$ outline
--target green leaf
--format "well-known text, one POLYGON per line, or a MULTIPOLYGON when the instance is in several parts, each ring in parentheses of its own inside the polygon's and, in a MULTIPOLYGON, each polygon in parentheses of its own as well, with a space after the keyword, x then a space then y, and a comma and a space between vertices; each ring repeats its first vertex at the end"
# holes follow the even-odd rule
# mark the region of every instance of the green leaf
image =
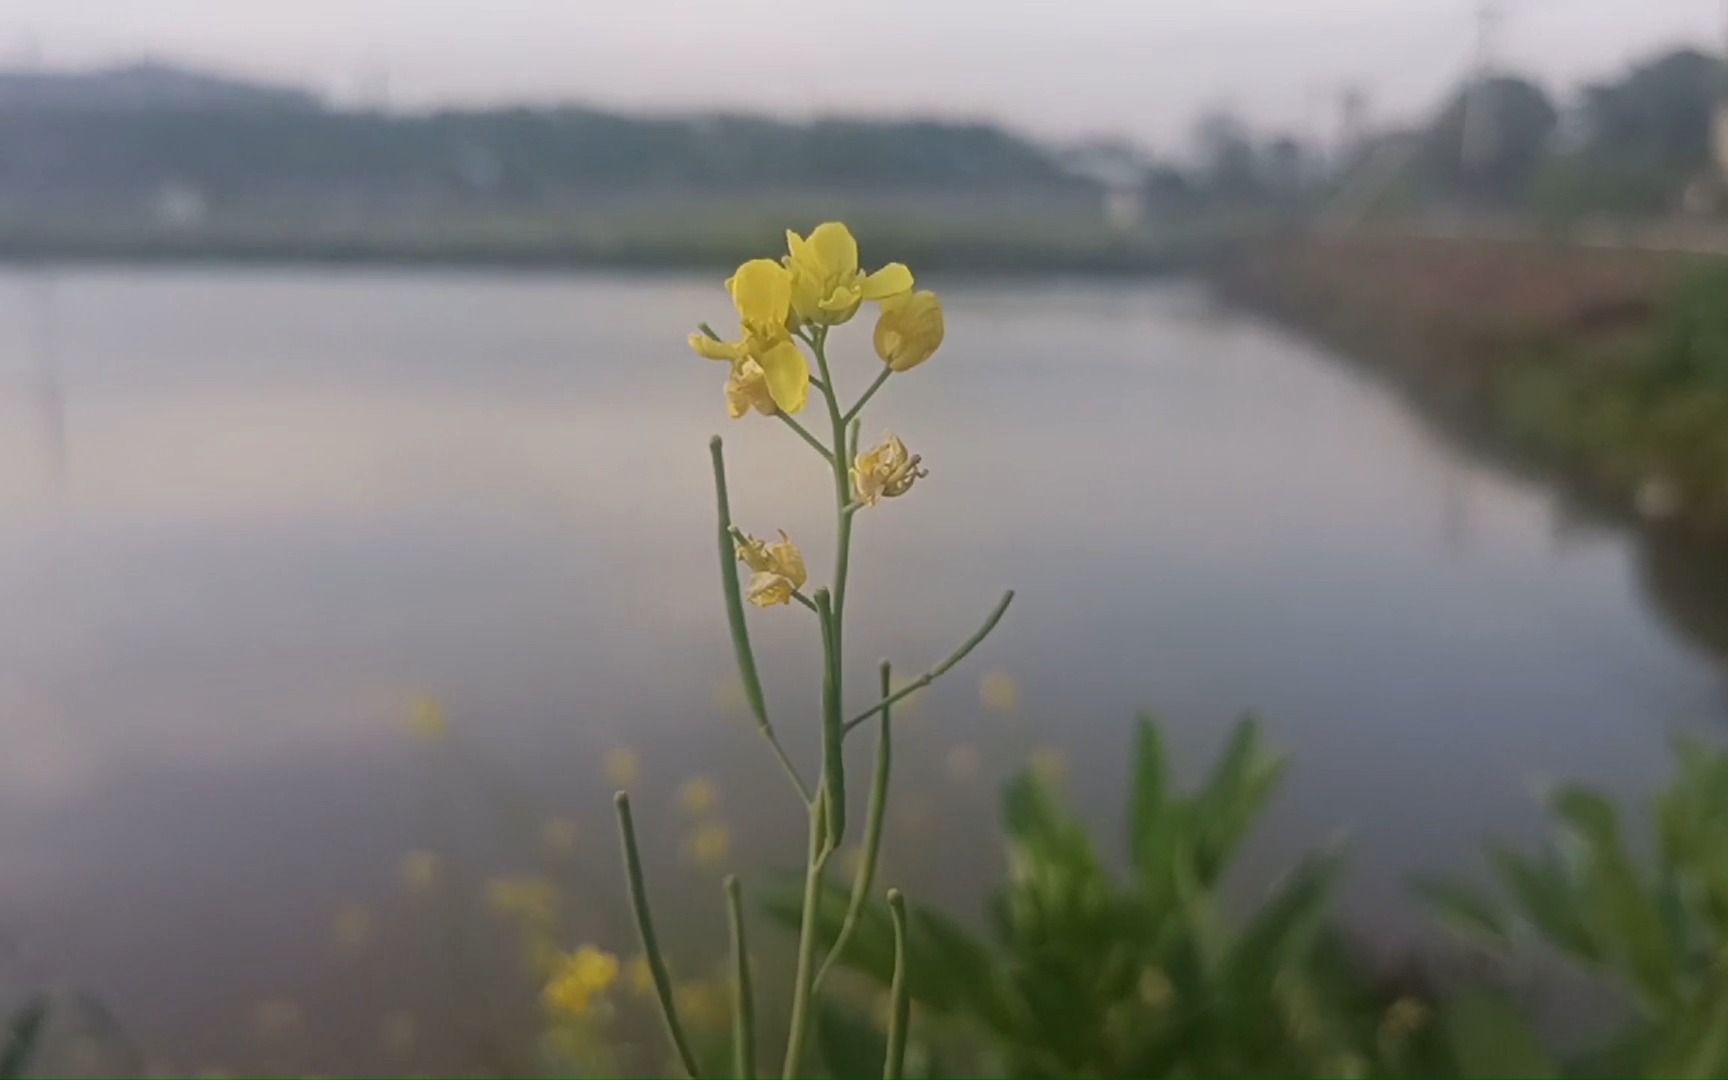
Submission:
POLYGON ((1320 931, 1324 928, 1331 894, 1343 867, 1342 857, 1334 853, 1309 856, 1295 869, 1248 924, 1230 950, 1228 965, 1230 983, 1240 992, 1259 987, 1270 987, 1280 976, 1303 965, 1320 931))
POLYGON ((1152 719, 1144 714, 1137 720, 1137 727, 1129 819, 1130 853, 1136 866, 1144 873, 1155 873, 1164 870, 1169 860, 1169 828, 1172 816, 1169 812, 1165 758, 1160 732, 1152 719))
POLYGON ((1264 808, 1281 779, 1288 760, 1263 748, 1256 719, 1246 716, 1238 724, 1206 787, 1193 801, 1192 822, 1195 833, 1194 852, 1200 883, 1209 887, 1222 875, 1237 847, 1264 808))
POLYGON ((857 1010, 842 1006, 824 997, 817 1005, 814 1031, 817 1048, 830 1076, 837 1078, 874 1078, 882 1075, 886 1044, 883 1034, 857 1010))
POLYGON ((1508 848, 1495 846, 1490 848, 1489 856, 1494 868, 1519 905, 1522 914, 1553 946, 1582 960, 1594 962, 1601 960, 1601 953, 1590 931, 1581 918, 1571 884, 1560 867, 1550 856, 1537 863, 1508 848))
POLYGON ((1502 995, 1489 992, 1474 991, 1461 994, 1443 1009, 1443 1025, 1461 1075, 1468 1078, 1547 1078, 1559 1075, 1556 1066, 1536 1038, 1516 1004, 1502 995))
POLYGON ((44 1030, 50 1004, 45 996, 37 996, 13 1013, 6 1021, 4 1030, 0 1034, 0 1078, 20 1077, 28 1069, 44 1030))
POLYGON ((1510 947, 1509 935, 1501 914, 1492 901, 1480 892, 1458 883, 1436 878, 1418 877, 1411 880, 1410 887, 1440 921, 1454 932, 1478 944, 1497 950, 1504 950, 1510 947))

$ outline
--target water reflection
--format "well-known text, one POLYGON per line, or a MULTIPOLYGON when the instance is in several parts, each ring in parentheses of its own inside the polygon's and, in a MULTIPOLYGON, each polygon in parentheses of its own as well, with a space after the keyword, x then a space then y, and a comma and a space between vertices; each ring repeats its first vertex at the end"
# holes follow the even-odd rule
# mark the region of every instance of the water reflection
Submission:
MULTIPOLYGON (((0 919, 47 969, 110 1000, 152 1054, 182 1065, 403 1068, 378 1034, 452 1009, 434 920, 401 889, 406 852, 444 851, 475 877, 542 866, 547 822, 561 820, 584 933, 624 940, 607 823, 608 751, 630 748, 656 880, 689 902, 676 933, 692 944, 720 925, 716 871, 700 863, 681 788, 711 778, 731 854, 743 866, 798 847, 781 780, 739 711, 712 567, 706 435, 726 432, 737 521, 758 534, 784 527, 826 564, 825 471, 776 425, 724 420, 718 371, 683 350, 686 326, 727 316, 712 281, 681 278, 86 271, 1 277, 0 466, 0 645, 7 754, 0 757, 0 919), (256 1044, 256 1004, 286 998, 304 1007, 291 1059, 256 1044), (333 919, 357 903, 378 914, 368 967, 328 947, 333 919), (421 694, 444 701, 453 733, 437 747, 409 744, 404 717, 421 694)), ((1021 598, 983 654, 904 713, 906 755, 887 857, 892 879, 963 908, 998 868, 987 837, 997 781, 1032 756, 1065 767, 1085 811, 1114 830, 1129 723, 1140 706, 1162 711, 1181 761, 1202 761, 1236 712, 1253 706, 1297 759, 1290 786, 1253 859, 1264 869, 1348 826, 1359 852, 1351 909, 1371 932, 1402 936, 1414 925, 1399 882, 1415 866, 1473 864, 1481 835, 1533 828, 1532 777, 1577 775, 1636 792, 1664 771, 1664 732, 1719 723, 1723 707, 1719 662, 1667 629, 1710 643, 1715 590, 1610 532, 1563 536, 1555 500, 1442 442, 1397 403, 1304 344, 1173 285, 934 284, 950 294, 950 341, 939 360, 888 386, 878 412, 933 468, 914 494, 863 519, 854 560, 855 657, 915 668, 946 653, 1009 584, 1021 598)), ((816 656, 795 611, 763 614, 753 628, 793 752, 812 752, 816 656)), ((430 1021, 415 1027, 420 1064, 492 1061, 485 1034, 430 1021)), ((837 358, 859 386, 875 364, 860 332, 837 358)))

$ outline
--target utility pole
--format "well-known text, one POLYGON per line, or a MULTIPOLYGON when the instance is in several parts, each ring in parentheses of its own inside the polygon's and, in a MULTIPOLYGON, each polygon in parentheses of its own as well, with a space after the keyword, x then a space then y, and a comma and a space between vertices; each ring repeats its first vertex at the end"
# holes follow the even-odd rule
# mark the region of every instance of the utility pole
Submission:
POLYGON ((1467 177, 1474 174, 1492 149, 1494 128, 1489 88, 1497 63, 1498 36, 1504 19, 1504 0, 1483 0, 1476 12, 1476 40, 1470 81, 1464 92, 1460 154, 1461 172, 1467 177))

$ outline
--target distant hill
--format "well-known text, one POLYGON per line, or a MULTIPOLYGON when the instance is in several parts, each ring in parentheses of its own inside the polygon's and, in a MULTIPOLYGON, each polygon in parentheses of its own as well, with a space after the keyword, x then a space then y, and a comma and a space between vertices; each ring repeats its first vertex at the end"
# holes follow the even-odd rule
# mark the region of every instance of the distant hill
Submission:
POLYGON ((881 194, 917 191, 964 199, 969 193, 1089 192, 1092 182, 1072 176, 1045 148, 989 124, 831 119, 802 124, 739 116, 631 116, 578 107, 490 109, 404 114, 331 109, 309 94, 156 65, 78 74, 0 74, 0 212, 151 211, 170 193, 177 210, 288 212, 334 206, 345 212, 551 206, 610 193, 636 197, 824 191, 881 194))
POLYGON ((0 72, 0 110, 98 110, 136 112, 163 109, 224 109, 311 110, 321 107, 316 96, 297 89, 243 81, 153 62, 140 63, 86 72, 0 72))

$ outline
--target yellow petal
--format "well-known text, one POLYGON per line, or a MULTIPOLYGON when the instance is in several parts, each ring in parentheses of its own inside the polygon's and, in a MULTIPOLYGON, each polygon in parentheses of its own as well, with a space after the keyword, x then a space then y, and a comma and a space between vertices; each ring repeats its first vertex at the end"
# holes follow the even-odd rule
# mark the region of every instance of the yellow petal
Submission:
POLYGON ((729 415, 734 419, 740 418, 752 407, 763 415, 774 415, 776 407, 769 393, 764 371, 756 361, 745 358, 735 366, 726 384, 725 393, 729 415))
POLYGON ((772 570, 789 581, 794 589, 801 588, 807 580, 807 570, 800 550, 784 530, 780 530, 781 541, 767 548, 772 570))
POLYGON ((808 364, 802 352, 789 340, 783 339, 752 357, 761 367, 765 375, 768 392, 776 406, 786 413, 793 414, 802 410, 807 400, 810 377, 808 364))
POLYGON ((784 576, 770 572, 764 571, 754 574, 746 589, 747 598, 754 606, 764 607, 782 605, 790 602, 794 589, 792 583, 784 576))
POLYGON ((690 348, 699 355, 707 359, 735 361, 742 350, 742 343, 719 341, 703 333, 692 333, 688 340, 690 348))
POLYGON ((816 227, 810 235, 807 242, 810 254, 827 275, 844 279, 857 274, 859 266, 857 242, 847 226, 837 222, 827 222, 816 227))
POLYGON ((757 333, 770 333, 783 329, 790 308, 791 292, 791 276, 788 270, 772 259, 755 259, 742 264, 727 284, 741 319, 748 330, 757 333))
POLYGON ((881 300, 901 294, 909 293, 913 287, 914 281, 912 273, 903 263, 890 263, 864 279, 862 286, 862 298, 869 300, 881 300))
POLYGON ((874 334, 874 344, 879 357, 896 372, 904 372, 921 364, 937 350, 945 336, 945 324, 940 301, 933 292, 921 291, 884 303, 874 334))

